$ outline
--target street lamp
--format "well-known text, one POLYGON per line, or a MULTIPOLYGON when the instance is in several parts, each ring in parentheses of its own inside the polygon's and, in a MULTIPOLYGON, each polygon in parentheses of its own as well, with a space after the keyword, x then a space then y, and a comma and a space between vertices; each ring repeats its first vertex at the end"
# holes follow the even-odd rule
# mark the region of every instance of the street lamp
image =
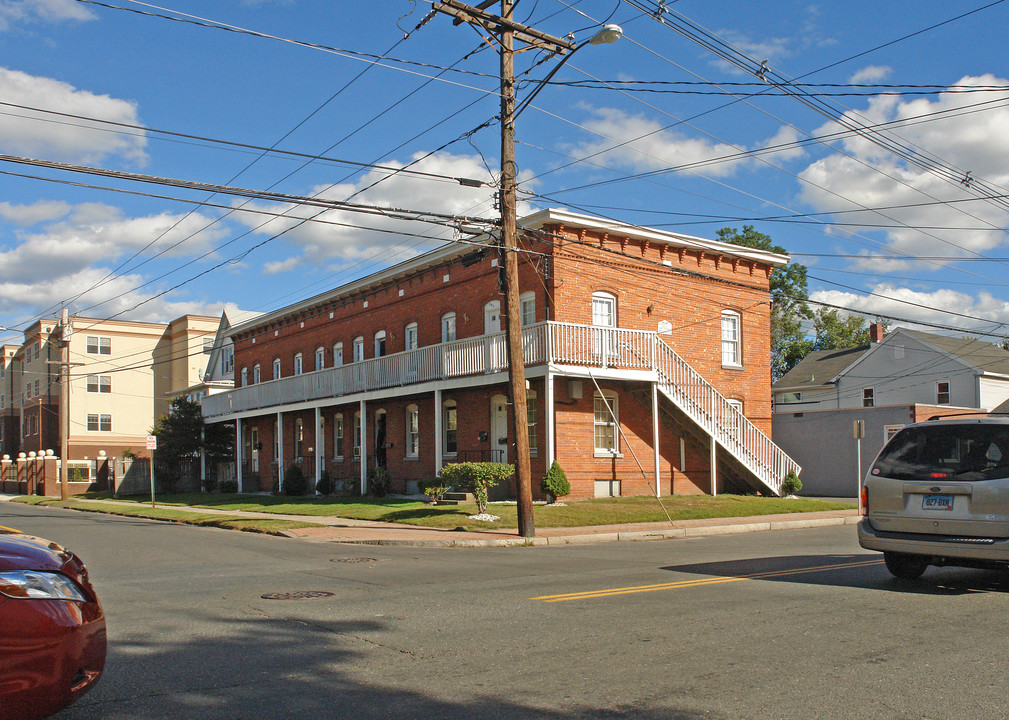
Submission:
POLYGON ((532 489, 527 407, 527 393, 524 367, 518 270, 517 206, 517 168, 515 158, 515 119, 573 54, 586 45, 613 43, 621 37, 622 31, 618 25, 606 25, 586 42, 576 46, 559 42, 555 47, 569 49, 568 53, 517 108, 513 60, 515 31, 512 16, 513 0, 502 0, 502 18, 500 42, 501 118, 501 173, 500 206, 502 229, 501 247, 504 256, 509 384, 512 399, 516 460, 517 519, 519 536, 532 538, 535 534, 532 507, 532 489))

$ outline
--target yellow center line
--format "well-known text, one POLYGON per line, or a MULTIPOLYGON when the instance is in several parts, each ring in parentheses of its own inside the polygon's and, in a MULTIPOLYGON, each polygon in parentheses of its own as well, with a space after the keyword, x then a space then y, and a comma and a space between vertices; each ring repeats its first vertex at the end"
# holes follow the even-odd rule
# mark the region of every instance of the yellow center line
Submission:
POLYGON ((592 599, 620 595, 728 583, 752 579, 781 577, 790 575, 869 566, 881 564, 882 560, 874 558, 867 560, 791 569, 758 572, 744 575, 703 578, 648 585, 615 588, 535 597, 530 599, 548 602, 558 602, 583 599, 592 599))

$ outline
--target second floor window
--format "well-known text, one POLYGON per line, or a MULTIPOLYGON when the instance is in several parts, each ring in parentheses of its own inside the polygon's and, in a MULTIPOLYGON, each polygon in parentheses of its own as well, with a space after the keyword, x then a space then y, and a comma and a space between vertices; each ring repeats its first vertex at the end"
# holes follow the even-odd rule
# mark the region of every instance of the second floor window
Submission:
POLYGON ((273 379, 277 379, 281 378, 281 362, 279 358, 273 361, 273 379))
POLYGON ((112 418, 111 414, 87 414, 87 430, 94 432, 112 432, 112 418))
POLYGON ((874 407, 874 389, 870 387, 868 388, 863 388, 862 397, 863 395, 863 401, 862 403, 863 407, 874 407))
POLYGON ((937 382, 937 404, 950 404, 950 387, 949 382, 937 382))
POLYGON ((244 387, 248 385, 248 367, 242 369, 241 374, 241 386, 244 387))
POLYGON ((418 325, 415 321, 405 326, 405 350, 416 350, 418 347, 418 325))
POLYGON ((87 392, 92 393, 112 393, 111 387, 112 383, 110 375, 89 375, 87 378, 87 392))
POLYGON ((453 312, 444 314, 441 319, 442 333, 442 342, 451 342, 456 340, 456 314, 453 312))
POLYGON ((86 351, 88 354, 111 355, 111 337, 87 336, 86 351))
POLYGON ((234 369, 234 350, 233 346, 227 346, 222 349, 222 360, 221 358, 222 373, 226 375, 232 373, 234 369))
POLYGON ((382 330, 376 333, 374 337, 374 357, 383 357, 386 353, 386 332, 382 330))
POLYGON ((294 375, 301 375, 303 372, 303 356, 300 352, 294 356, 294 375))
POLYGON ((730 367, 741 367, 741 331, 740 314, 733 312, 722 312, 721 319, 721 331, 722 365, 730 367))
POLYGON ((322 346, 316 349, 315 356, 315 369, 320 370, 324 369, 325 365, 325 350, 322 346))
POLYGON ((527 292, 520 295, 521 319, 521 324, 523 327, 531 325, 536 322, 536 314, 535 293, 531 292, 527 292))
POLYGON ((256 364, 253 369, 253 383, 258 385, 261 381, 261 366, 258 364, 256 364))
POLYGON ((353 340, 353 362, 360 362, 364 360, 364 338, 359 336, 353 340))
POLYGON ((343 343, 339 342, 333 345, 333 363, 334 367, 342 366, 344 361, 343 356, 343 343))

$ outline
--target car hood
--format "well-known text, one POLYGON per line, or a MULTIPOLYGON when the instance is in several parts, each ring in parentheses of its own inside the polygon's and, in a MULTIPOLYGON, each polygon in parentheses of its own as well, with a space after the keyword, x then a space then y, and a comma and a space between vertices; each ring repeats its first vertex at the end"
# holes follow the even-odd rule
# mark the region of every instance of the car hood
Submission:
POLYGON ((60 571, 74 558, 73 554, 54 542, 26 535, 0 531, 0 572, 20 570, 60 571))

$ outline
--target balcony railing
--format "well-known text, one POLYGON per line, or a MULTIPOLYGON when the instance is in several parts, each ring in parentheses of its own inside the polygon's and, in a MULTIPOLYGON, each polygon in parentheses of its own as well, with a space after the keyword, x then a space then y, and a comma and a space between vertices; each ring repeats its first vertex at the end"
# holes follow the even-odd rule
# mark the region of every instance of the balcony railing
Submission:
MULTIPOLYGON (((522 343, 526 366, 550 363, 613 369, 654 371, 662 393, 749 469, 763 484, 778 493, 787 471, 800 468, 666 344, 656 332, 550 322, 545 322, 523 328, 522 343)), ((502 372, 507 370, 507 350, 504 332, 445 343, 240 388, 206 397, 201 401, 206 418, 344 396, 438 380, 502 372)))

